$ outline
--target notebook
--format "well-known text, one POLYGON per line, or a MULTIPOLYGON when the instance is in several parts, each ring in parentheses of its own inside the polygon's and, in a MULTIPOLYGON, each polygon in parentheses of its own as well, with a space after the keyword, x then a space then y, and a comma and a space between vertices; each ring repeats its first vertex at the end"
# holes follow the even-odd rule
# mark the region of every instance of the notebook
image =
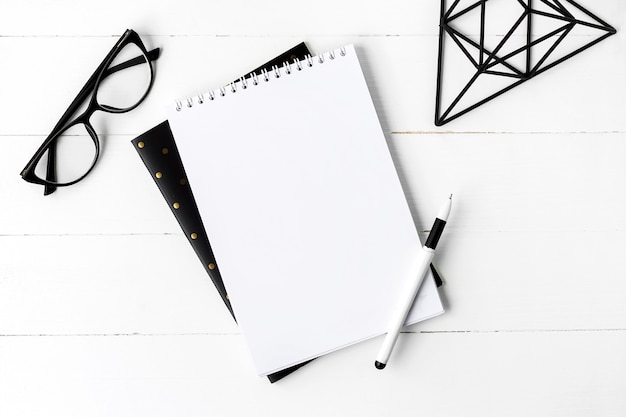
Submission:
MULTIPOLYGON (((383 333, 404 284, 412 275, 421 245, 353 46, 348 46, 283 66, 177 103, 169 109, 168 119, 204 224, 212 245, 230 301, 259 375, 266 375, 383 333)), ((441 314, 443 309, 433 278, 430 273, 420 290, 415 304, 406 322, 410 324, 441 314)))

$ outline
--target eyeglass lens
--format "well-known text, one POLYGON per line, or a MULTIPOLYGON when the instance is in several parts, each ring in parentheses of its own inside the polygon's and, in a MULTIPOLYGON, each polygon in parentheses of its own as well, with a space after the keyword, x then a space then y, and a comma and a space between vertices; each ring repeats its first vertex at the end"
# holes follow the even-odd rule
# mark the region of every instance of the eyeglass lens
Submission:
MULTIPOLYGON (((85 124, 81 123, 77 123, 62 131, 56 138, 56 150, 55 154, 56 162, 55 167, 57 184, 66 184, 74 182, 87 174, 94 164, 96 159, 96 144, 90 134, 85 124)), ((42 179, 46 179, 47 166, 49 150, 38 162, 35 168, 35 175, 42 179)))
POLYGON ((102 78, 97 88, 96 97, 97 102, 102 106, 106 108, 113 108, 119 110, 128 110, 138 105, 148 92, 151 82, 151 69, 150 64, 147 58, 136 44, 132 43, 128 43, 120 50, 108 68, 112 68, 131 59, 139 59, 138 64, 127 68, 120 71, 114 72, 102 78))

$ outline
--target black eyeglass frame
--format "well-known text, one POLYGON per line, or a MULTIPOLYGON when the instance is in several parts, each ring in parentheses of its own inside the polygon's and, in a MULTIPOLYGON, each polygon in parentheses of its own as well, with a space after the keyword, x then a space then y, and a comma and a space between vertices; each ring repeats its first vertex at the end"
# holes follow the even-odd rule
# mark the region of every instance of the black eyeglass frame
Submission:
POLYGON ((152 88, 154 81, 154 69, 151 62, 159 58, 160 49, 156 48, 148 52, 138 34, 133 29, 127 29, 88 80, 57 123, 52 131, 36 152, 20 174, 25 181, 45 186, 44 196, 56 191, 56 187, 73 185, 85 178, 94 168, 100 156, 100 141, 89 119, 98 110, 109 113, 118 114, 128 112, 134 109, 142 103, 152 88), (89 169, 77 179, 67 182, 58 182, 56 178, 56 141, 66 130, 79 124, 83 124, 95 146, 94 158, 89 169), (97 99, 98 87, 105 78, 118 71, 145 63, 149 64, 150 78, 149 84, 145 92, 139 100, 131 106, 124 108, 120 108, 99 103, 97 99), (141 55, 112 67, 109 67, 113 61, 124 47, 132 43, 140 49, 141 55), (35 174, 36 167, 47 150, 48 154, 46 179, 41 178, 35 174), (71 118, 90 95, 89 103, 84 112, 72 119, 71 118))

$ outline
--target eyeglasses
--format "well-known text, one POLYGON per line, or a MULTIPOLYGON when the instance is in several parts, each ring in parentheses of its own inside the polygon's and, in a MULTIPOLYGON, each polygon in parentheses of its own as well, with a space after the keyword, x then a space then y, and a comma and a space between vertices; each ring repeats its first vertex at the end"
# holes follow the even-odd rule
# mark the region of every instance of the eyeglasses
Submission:
POLYGON ((22 171, 21 176, 25 181, 45 186, 44 196, 54 192, 57 187, 75 184, 85 178, 95 166, 99 158, 101 146, 99 138, 90 121, 91 116, 97 111, 116 114, 128 112, 137 107, 146 97, 153 85, 154 77, 152 61, 158 59, 160 52, 159 47, 148 52, 136 31, 128 29, 120 38, 80 91, 51 132, 22 171), (87 108, 73 118, 88 99, 87 108))

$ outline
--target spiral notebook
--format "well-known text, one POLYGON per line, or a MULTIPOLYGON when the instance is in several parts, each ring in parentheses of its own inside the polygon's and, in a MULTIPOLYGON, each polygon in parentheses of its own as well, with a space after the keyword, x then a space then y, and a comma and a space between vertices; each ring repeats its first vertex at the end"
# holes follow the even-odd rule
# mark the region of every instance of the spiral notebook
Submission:
MULTIPOLYGON (((353 46, 342 48, 279 67, 180 102, 170 108, 168 118, 201 216, 212 245, 230 301, 259 375, 266 375, 383 333, 405 281, 412 276, 415 261, 421 245, 353 46)), ((443 309, 432 275, 428 274, 407 320, 410 324, 441 314, 443 309)))

